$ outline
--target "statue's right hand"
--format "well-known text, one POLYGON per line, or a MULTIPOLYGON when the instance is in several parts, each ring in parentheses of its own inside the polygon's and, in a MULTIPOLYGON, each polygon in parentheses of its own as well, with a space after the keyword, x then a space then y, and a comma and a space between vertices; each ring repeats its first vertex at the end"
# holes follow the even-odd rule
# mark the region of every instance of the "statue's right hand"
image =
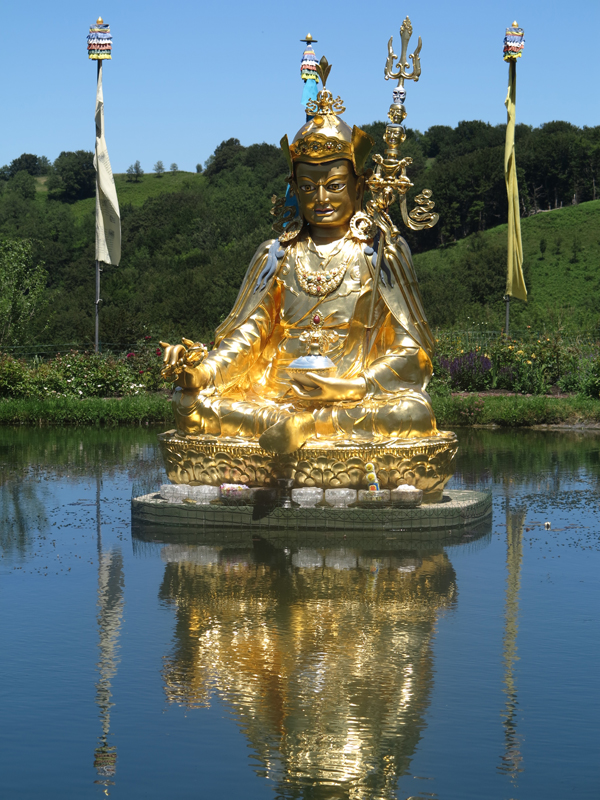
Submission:
POLYGON ((212 373, 208 367, 196 361, 198 348, 191 348, 189 352, 183 344, 171 345, 164 342, 160 342, 163 351, 163 361, 164 365, 161 374, 165 380, 174 382, 176 386, 189 389, 205 389, 212 383, 212 373))
POLYGON ((160 344, 163 349, 163 362, 162 377, 166 380, 175 380, 183 365, 183 357, 187 351, 183 344, 172 345, 161 341, 160 344))

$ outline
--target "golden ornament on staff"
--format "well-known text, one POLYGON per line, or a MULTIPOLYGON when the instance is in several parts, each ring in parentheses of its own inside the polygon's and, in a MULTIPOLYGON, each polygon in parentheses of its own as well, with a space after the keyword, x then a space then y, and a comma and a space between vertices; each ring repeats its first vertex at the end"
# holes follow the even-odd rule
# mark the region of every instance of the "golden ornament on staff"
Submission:
POLYGON ((276 239, 261 244, 252 260, 231 313, 216 332, 214 349, 199 359, 198 346, 164 344, 164 377, 175 382, 173 402, 177 429, 160 436, 170 481, 177 483, 216 484, 232 481, 257 486, 269 485, 280 478, 294 479, 296 485, 366 487, 366 464, 374 464, 382 489, 408 483, 423 489, 426 501, 438 501, 450 475, 457 446, 455 434, 438 432, 427 389, 432 372, 434 341, 425 315, 410 250, 389 216, 389 209, 398 197, 404 222, 412 231, 432 227, 438 221, 429 190, 417 196, 417 208, 408 213, 405 194, 412 185, 405 172, 412 159, 399 157, 405 137, 404 81, 419 79, 421 40, 412 56, 412 73, 406 60, 412 28, 407 17, 401 28, 402 49, 399 63, 390 38, 384 77, 398 81, 387 117, 384 155, 374 155, 375 171, 366 167, 373 140, 362 130, 341 120, 344 102, 326 87, 331 67, 323 57, 317 68, 323 89, 307 105, 308 119, 290 143, 286 135, 280 142, 289 167, 289 186, 299 205, 296 218, 274 197, 276 239), (371 196, 363 209, 363 194, 368 187, 371 196))

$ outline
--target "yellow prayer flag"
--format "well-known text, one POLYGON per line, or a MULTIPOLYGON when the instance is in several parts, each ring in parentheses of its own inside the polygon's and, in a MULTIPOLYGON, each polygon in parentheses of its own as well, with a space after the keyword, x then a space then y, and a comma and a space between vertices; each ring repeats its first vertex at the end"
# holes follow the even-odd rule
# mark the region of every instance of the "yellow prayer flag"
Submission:
POLYGON ((507 110, 507 125, 504 162, 505 176, 508 198, 508 251, 506 295, 522 300, 527 302, 527 290, 525 285, 522 267, 523 263, 523 253, 520 222, 519 197, 515 155, 516 83, 516 61, 512 59, 509 63, 509 83, 507 97, 505 103, 507 110))
POLYGON ((117 195, 104 135, 104 111, 102 81, 102 70, 101 65, 98 74, 97 92, 95 118, 96 126, 96 138, 94 162, 97 177, 96 182, 96 260, 107 264, 118 265, 121 257, 121 229, 120 214, 117 195))

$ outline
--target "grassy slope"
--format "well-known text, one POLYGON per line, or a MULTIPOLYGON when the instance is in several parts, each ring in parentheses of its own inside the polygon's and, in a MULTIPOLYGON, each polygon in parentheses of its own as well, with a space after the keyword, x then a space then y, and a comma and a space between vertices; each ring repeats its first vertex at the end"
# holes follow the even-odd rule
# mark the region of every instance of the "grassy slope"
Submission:
MULTIPOLYGON (((571 310, 577 310, 575 326, 584 324, 588 330, 596 325, 600 303, 600 199, 578 205, 541 213, 521 220, 529 299, 527 305, 515 301, 511 310, 511 319, 515 330, 530 324, 535 328, 555 327, 562 320, 569 329, 569 322, 573 315, 571 310), (543 237, 547 241, 547 248, 543 259, 540 253, 540 241, 543 237), (572 263, 574 240, 580 248, 576 262, 572 263)), ((138 183, 127 180, 127 174, 115 174, 115 181, 120 204, 140 206, 149 198, 179 190, 187 181, 205 181, 204 176, 187 172, 166 173, 160 179, 153 173, 144 175, 138 183)), ((415 267, 425 266, 439 273, 442 281, 444 273, 451 270, 456 260, 460 259, 463 248, 469 247, 469 238, 446 247, 415 255, 415 267)), ((507 225, 501 225, 481 234, 489 243, 506 245, 507 225)), ((95 197, 74 204, 73 209, 79 220, 95 211, 95 197)), ((36 197, 39 202, 46 202, 46 178, 37 178, 36 197)))
MULTIPOLYGON (((141 206, 148 199, 166 193, 178 191, 188 181, 201 181, 205 180, 200 174, 181 171, 175 174, 166 171, 160 178, 153 173, 145 174, 137 183, 129 180, 127 174, 118 174, 114 175, 119 202, 122 207, 128 204, 135 206, 141 206)), ((89 214, 93 214, 95 210, 95 198, 88 199, 74 203, 72 208, 77 218, 81 219, 89 214)), ((47 189, 45 185, 47 178, 36 178, 36 199, 40 202, 46 202, 47 189)))
MULTIPOLYGON (((515 311, 526 325, 528 317, 535 325, 542 325, 545 319, 551 321, 557 309, 563 309, 563 321, 568 321, 568 308, 578 309, 584 316, 597 319, 600 303, 600 200, 542 213, 521 220, 525 264, 528 275, 529 302, 527 307, 520 303, 515 303, 515 311), (540 241, 546 238, 547 248, 543 260, 540 253, 540 241), (580 250, 573 264, 573 244, 575 240, 580 250)), ((469 245, 469 240, 465 239, 449 247, 433 250, 415 256, 416 267, 426 266, 443 274, 469 245)), ((482 234, 492 244, 506 243, 507 225, 501 225, 482 234)))

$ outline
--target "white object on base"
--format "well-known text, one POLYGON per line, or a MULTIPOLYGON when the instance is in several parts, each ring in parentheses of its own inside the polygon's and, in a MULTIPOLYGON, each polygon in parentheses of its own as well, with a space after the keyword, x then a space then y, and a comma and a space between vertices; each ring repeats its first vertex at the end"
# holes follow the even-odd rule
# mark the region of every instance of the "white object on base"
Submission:
POLYGON ((357 497, 357 490, 349 488, 331 488, 325 490, 325 499, 327 503, 335 508, 345 508, 356 501, 357 497))
POLYGON ((292 500, 304 508, 314 508, 316 504, 322 500, 324 492, 323 489, 316 487, 304 487, 292 489, 292 500))
POLYGON ((423 497, 423 491, 411 485, 406 484, 397 487, 397 488, 391 491, 391 501, 394 505, 403 507, 412 508, 421 505, 423 497))
POLYGON ((165 484, 160 487, 159 496, 170 503, 181 503, 185 500, 192 500, 196 503, 203 505, 208 504, 212 501, 220 498, 220 488, 208 485, 192 486, 181 484, 165 484))

